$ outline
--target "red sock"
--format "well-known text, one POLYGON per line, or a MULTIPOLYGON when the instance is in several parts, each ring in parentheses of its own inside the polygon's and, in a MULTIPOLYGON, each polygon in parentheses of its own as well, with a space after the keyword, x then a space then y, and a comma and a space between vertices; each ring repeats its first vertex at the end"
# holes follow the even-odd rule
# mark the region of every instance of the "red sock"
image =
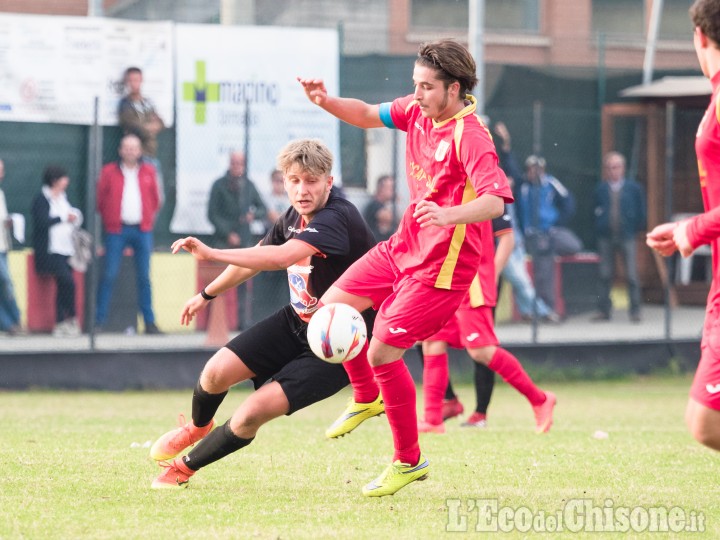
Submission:
POLYGON ((436 355, 424 355, 423 380, 424 414, 424 420, 430 424, 437 425, 442 423, 442 404, 449 377, 448 357, 447 353, 436 355))
POLYGON ((375 400, 379 394, 379 389, 376 383, 372 369, 367 358, 368 344, 367 341, 360 353, 354 359, 344 362, 343 365, 347 373, 353 388, 353 398, 356 403, 369 403, 375 400))
POLYGON ((389 363, 373 367, 375 377, 383 397, 386 412, 393 436, 395 452, 393 461, 399 460, 403 463, 414 465, 418 463, 420 456, 420 451, 418 440, 415 385, 411 375, 402 358, 389 363))
POLYGON ((503 379, 526 397, 530 402, 533 407, 542 404, 546 398, 545 393, 537 387, 521 365, 518 359, 506 350, 498 347, 488 366, 492 370, 498 373, 503 379))

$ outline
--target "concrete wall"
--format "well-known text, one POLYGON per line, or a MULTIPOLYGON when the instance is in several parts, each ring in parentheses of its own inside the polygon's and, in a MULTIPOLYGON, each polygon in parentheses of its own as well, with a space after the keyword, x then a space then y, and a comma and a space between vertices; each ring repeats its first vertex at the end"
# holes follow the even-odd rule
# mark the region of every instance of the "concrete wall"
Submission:
MULTIPOLYGON (((0 355, 0 389, 12 390, 25 389, 119 390, 193 388, 202 368, 213 352, 210 348, 154 351, 106 351, 102 352, 78 351, 59 352, 49 355, 15 352, 0 355)), ((699 354, 699 343, 694 340, 669 343, 663 341, 605 344, 592 343, 532 345, 509 347, 532 375, 547 380, 585 379, 615 377, 632 374, 646 374, 660 370, 691 371, 696 367, 699 354)), ((464 351, 452 350, 450 356, 451 370, 455 382, 471 382, 473 365, 464 351)), ((409 350, 405 359, 416 382, 422 381, 422 365, 416 350, 409 350)))

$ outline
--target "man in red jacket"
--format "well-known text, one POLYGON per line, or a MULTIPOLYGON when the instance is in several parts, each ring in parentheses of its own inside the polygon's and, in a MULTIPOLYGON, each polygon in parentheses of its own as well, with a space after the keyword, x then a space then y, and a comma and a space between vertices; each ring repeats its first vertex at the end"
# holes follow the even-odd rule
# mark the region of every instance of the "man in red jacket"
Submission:
POLYGON ((120 161, 106 164, 101 171, 97 189, 97 208, 103 222, 105 253, 104 271, 98 288, 96 318, 96 327, 101 328, 106 321, 114 284, 119 271, 123 250, 128 246, 133 249, 137 279, 138 304, 144 319, 146 335, 163 333, 157 327, 152 306, 152 294, 149 274, 150 258, 153 246, 153 227, 159 207, 159 191, 155 168, 150 164, 143 162, 141 141, 136 135, 128 134, 122 138, 119 148, 120 161))

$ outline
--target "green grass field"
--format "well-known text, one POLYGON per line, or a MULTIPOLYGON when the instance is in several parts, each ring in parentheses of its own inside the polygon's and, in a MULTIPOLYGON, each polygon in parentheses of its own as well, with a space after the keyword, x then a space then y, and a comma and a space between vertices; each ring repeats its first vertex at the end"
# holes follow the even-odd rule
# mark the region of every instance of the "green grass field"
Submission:
MULTIPOLYGON (((349 392, 264 427, 252 445, 197 473, 186 490, 155 492, 148 488, 158 469, 141 446, 173 426, 177 412, 189 413, 191 392, 0 392, 2 451, 0 482, 0 539, 209 538, 344 538, 391 539, 489 537, 475 530, 480 520, 476 499, 495 501, 499 507, 498 524, 512 530, 492 535, 498 538, 546 537, 599 538, 634 538, 653 508, 672 509, 673 527, 704 528, 700 533, 641 534, 646 537, 720 538, 719 476, 720 456, 694 442, 684 429, 683 416, 690 379, 651 378, 631 381, 551 384, 559 399, 554 429, 544 437, 534 434, 531 409, 526 401, 504 384, 499 384, 491 405, 490 426, 486 431, 461 428, 457 420, 449 422, 447 435, 421 435, 421 445, 432 466, 429 479, 406 487, 393 497, 370 499, 362 497, 359 490, 385 467, 391 457, 391 436, 385 417, 370 420, 343 440, 325 440, 323 431, 343 408, 349 392), (587 504, 616 516, 621 529, 623 514, 636 517, 628 533, 589 533, 587 504), (560 533, 533 535, 540 525, 555 528, 541 513, 573 518, 560 533), (605 440, 593 437, 597 430, 609 433, 605 440), (527 516, 537 522, 525 533, 527 516), (580 533, 568 533, 568 526, 581 529, 580 533)), ((223 421, 247 393, 244 388, 230 392, 217 417, 223 421)), ((469 387, 461 387, 461 397, 467 406, 472 401, 469 387)))

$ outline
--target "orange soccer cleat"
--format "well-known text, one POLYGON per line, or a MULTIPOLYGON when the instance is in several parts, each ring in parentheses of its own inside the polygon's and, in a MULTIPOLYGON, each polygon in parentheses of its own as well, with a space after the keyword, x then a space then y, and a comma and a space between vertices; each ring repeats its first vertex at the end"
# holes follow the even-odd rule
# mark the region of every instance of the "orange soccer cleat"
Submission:
POLYGON ((150 457, 157 461, 163 461, 171 459, 206 436, 215 426, 214 418, 207 426, 197 427, 191 421, 186 423, 184 415, 180 414, 178 418, 178 423, 179 427, 166 433, 157 440, 150 449, 150 457))

